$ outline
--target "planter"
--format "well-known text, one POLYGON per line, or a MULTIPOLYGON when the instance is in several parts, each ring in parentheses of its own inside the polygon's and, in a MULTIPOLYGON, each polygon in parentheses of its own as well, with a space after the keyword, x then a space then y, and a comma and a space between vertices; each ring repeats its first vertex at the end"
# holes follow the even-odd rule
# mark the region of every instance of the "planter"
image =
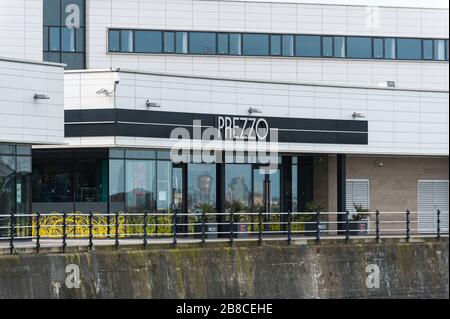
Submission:
POLYGON ((357 236, 368 235, 369 233, 369 220, 367 217, 366 219, 362 219, 358 221, 351 221, 349 224, 349 235, 352 236, 357 236))

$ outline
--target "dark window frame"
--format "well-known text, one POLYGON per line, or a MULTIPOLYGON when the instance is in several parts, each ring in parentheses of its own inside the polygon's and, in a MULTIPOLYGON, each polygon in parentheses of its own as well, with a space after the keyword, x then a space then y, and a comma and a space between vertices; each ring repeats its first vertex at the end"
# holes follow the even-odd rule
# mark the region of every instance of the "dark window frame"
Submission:
MULTIPOLYGON (((316 59, 336 59, 359 60, 380 60, 421 61, 427 61, 448 62, 448 39, 436 38, 389 37, 379 36, 353 35, 308 34, 310 33, 300 34, 274 33, 258 32, 228 32, 218 31, 190 30, 192 31, 182 30, 140 29, 129 28, 107 28, 107 35, 111 31, 119 31, 119 44, 121 45, 121 30, 128 30, 133 32, 133 52, 124 51, 120 45, 120 51, 111 51, 109 48, 109 43, 107 43, 107 54, 123 53, 126 54, 156 54, 206 56, 236 56, 259 57, 278 57, 316 59), (136 31, 154 31, 161 32, 162 44, 161 42, 162 50, 159 52, 137 52, 135 49, 136 42, 135 35, 136 31), (192 53, 190 46, 190 37, 192 32, 215 33, 215 52, 211 53, 192 53), (269 50, 267 55, 247 55, 243 53, 244 43, 244 36, 249 34, 259 34, 268 36, 268 40, 269 50), (398 58, 398 39, 411 39, 420 40, 421 48, 421 59, 402 59, 398 58), (317 36, 320 40, 320 54, 316 56, 305 56, 297 54, 297 36, 317 36), (371 52, 370 57, 348 57, 348 38, 369 38, 371 46, 371 52), (433 52, 434 50, 434 40, 444 40, 444 45, 445 55, 443 60, 439 60, 435 59, 433 54, 433 59, 423 59, 423 40, 433 40, 433 52), (176 32, 187 32, 187 53, 177 52, 176 41, 176 32), (174 52, 164 52, 165 43, 164 34, 168 32, 174 33, 174 52), (335 38, 342 37, 344 41, 345 51, 345 57, 336 56, 335 38), (283 38, 286 36, 292 36, 293 54, 289 56, 283 49, 283 38), (231 35, 238 35, 240 38, 240 54, 232 53, 231 46, 231 35), (330 56, 325 56, 323 50, 323 40, 328 37, 332 39, 332 48, 333 54, 330 56), (386 39, 392 39, 395 46, 395 56, 389 59, 386 54, 386 39), (272 36, 280 36, 280 48, 281 53, 277 55, 273 54, 271 49, 272 43, 272 36), (226 35, 228 44, 227 53, 219 53, 219 35, 226 35), (374 57, 375 44, 374 46, 375 39, 381 39, 383 48, 383 57, 374 57)), ((47 51, 51 53, 55 51, 47 51)))

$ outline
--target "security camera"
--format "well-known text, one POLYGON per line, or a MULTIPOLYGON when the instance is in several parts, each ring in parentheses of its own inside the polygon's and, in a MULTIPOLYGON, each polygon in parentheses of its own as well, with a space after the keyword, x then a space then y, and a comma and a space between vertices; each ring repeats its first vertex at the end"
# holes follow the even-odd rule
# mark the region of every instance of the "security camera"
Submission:
POLYGON ((114 78, 114 84, 116 85, 120 83, 120 77, 117 73, 114 78))

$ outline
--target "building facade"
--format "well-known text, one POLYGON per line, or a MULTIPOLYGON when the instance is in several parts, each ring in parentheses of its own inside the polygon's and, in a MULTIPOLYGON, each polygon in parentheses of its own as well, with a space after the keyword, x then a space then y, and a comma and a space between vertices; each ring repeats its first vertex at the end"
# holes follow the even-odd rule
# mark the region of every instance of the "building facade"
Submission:
POLYGON ((37 145, 33 148, 32 201, 33 211, 63 211, 130 212, 179 210, 185 212, 210 211, 223 212, 238 206, 240 210, 277 212, 317 210, 342 212, 359 208, 384 211, 419 211, 419 227, 433 227, 432 215, 437 208, 448 213, 448 10, 436 9, 245 1, 163 0, 43 0, 41 32, 35 46, 45 61, 67 64, 64 76, 64 145, 37 145))

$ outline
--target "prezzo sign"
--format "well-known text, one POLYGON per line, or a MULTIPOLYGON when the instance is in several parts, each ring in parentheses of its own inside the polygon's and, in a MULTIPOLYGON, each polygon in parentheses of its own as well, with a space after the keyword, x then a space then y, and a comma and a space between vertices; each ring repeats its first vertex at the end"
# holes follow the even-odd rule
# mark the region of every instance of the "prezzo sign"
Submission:
POLYGON ((218 136, 220 139, 231 140, 266 140, 269 133, 269 127, 268 123, 265 118, 260 118, 225 116, 217 116, 216 126, 218 131, 218 136))

